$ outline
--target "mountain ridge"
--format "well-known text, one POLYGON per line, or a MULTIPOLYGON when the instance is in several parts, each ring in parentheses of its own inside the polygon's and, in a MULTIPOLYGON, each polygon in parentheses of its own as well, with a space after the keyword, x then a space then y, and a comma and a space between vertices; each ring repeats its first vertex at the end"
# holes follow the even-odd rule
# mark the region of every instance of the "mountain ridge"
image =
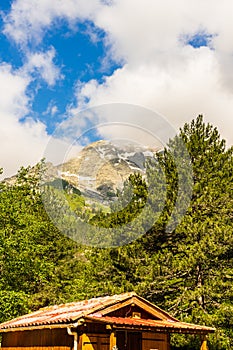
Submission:
MULTIPOLYGON (((46 163, 46 173, 43 181, 50 182, 56 179, 66 180, 72 187, 79 189, 84 197, 91 198, 95 198, 101 201, 109 194, 113 197, 118 190, 122 190, 124 183, 132 173, 139 173, 145 177, 145 165, 146 159, 153 157, 159 149, 155 149, 144 146, 140 146, 131 144, 120 144, 114 143, 104 140, 100 140, 90 144, 83 148, 78 155, 58 165, 54 165, 50 162, 46 163)), ((2 180, 9 185, 16 183, 17 175, 2 180)), ((33 166, 31 171, 33 172, 33 166)))

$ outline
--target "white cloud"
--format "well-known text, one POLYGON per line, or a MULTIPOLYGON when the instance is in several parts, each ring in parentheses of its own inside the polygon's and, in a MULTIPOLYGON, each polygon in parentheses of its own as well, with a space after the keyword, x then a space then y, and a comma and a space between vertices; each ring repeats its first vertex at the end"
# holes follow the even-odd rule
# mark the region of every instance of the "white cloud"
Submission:
POLYGON ((49 103, 47 108, 43 113, 43 115, 49 115, 53 117, 54 116, 58 113, 59 110, 54 101, 50 101, 50 103, 49 103))
POLYGON ((123 67, 117 70, 101 84, 93 80, 82 86, 78 91, 77 97, 79 108, 87 101, 89 106, 110 102, 123 102, 137 104, 147 107, 159 112, 167 117, 169 121, 177 127, 202 113, 206 119, 218 127, 222 135, 231 145, 233 141, 232 131, 233 97, 233 28, 232 19, 233 3, 229 0, 221 2, 209 0, 201 1, 193 1, 177 0, 173 1, 133 0, 117 0, 110 6, 106 6, 96 13, 95 23, 108 33, 108 43, 111 43, 111 55, 117 59, 122 59, 126 62, 123 67), (210 46, 196 49, 181 41, 185 35, 194 35, 202 32, 213 35, 210 46))
POLYGON ((20 119, 30 112, 30 100, 26 93, 27 88, 30 82, 29 77, 18 71, 14 71, 10 65, 2 63, 0 66, 0 121, 1 141, 0 156, 1 162, 0 166, 4 169, 3 177, 15 174, 21 166, 26 166, 30 164, 34 164, 40 160, 43 156, 43 151, 45 146, 48 141, 48 137, 45 130, 45 125, 28 118, 25 123, 21 123, 20 119))
POLYGON ((56 53, 54 48, 52 48, 46 52, 39 52, 31 54, 28 54, 27 61, 23 68, 24 72, 27 74, 39 73, 39 74, 46 83, 50 86, 54 85, 57 80, 61 78, 62 78, 62 76, 59 69, 53 62, 56 53))
MULTIPOLYGON (((135 104, 149 108, 162 114, 176 127, 180 127, 183 123, 194 118, 200 113, 204 114, 206 120, 218 126, 222 134, 229 142, 233 141, 231 130, 232 121, 233 101, 230 92, 222 87, 220 65, 213 52, 207 48, 194 49, 189 47, 184 50, 182 60, 183 66, 179 60, 172 63, 163 69, 155 64, 142 64, 132 68, 129 64, 118 70, 111 76, 106 78, 105 82, 101 84, 94 80, 84 85, 80 85, 77 92, 77 96, 79 103, 79 108, 83 108, 88 100, 90 107, 97 106, 102 104, 118 102, 135 104)), ((79 109, 72 111, 77 113, 79 109)), ((111 114, 107 120, 111 120, 111 114)))
POLYGON ((1 121, 3 121, 4 113, 10 113, 15 118, 19 118, 23 116, 28 110, 28 99, 25 94, 25 90, 29 83, 29 78, 21 75, 13 71, 11 65, 3 62, 0 66, 0 108, 2 113, 1 116, 1 121))
MULTIPOLYGON (((0 131, 1 137, 0 160, 0 166, 4 171, 0 178, 2 179, 13 175, 17 173, 21 166, 33 165, 40 161, 45 155, 48 156, 48 161, 52 161, 56 163, 62 162, 65 156, 65 151, 70 148, 70 143, 65 142, 65 140, 58 140, 49 136, 46 130, 46 125, 39 121, 33 119, 33 112, 31 109, 31 104, 33 96, 29 96, 27 92, 33 77, 29 75, 30 68, 33 68, 40 61, 34 60, 30 67, 28 63, 20 69, 14 70, 11 65, 4 63, 0 64, 0 131), (50 143, 53 147, 52 152, 46 154, 46 149, 50 143)), ((46 112, 52 116, 59 110, 52 100, 46 112)), ((73 147, 70 151, 71 156, 74 151, 77 155, 77 148, 73 147)))
POLYGON ((55 105, 51 107, 51 115, 54 116, 58 111, 57 105, 56 107, 55 105))
POLYGON ((61 19, 67 20, 71 25, 78 19, 85 19, 87 18, 92 19, 93 15, 100 5, 101 1, 95 0, 49 0, 15 0, 12 4, 10 13, 5 19, 5 28, 4 33, 14 39, 18 44, 25 45, 27 41, 34 40, 38 43, 42 40, 44 31, 48 29, 52 24, 56 24, 56 20, 61 19))
MULTIPOLYGON (((65 19, 70 27, 78 21, 87 19, 106 32, 107 36, 105 44, 108 49, 106 56, 124 62, 123 66, 117 70, 102 83, 93 80, 85 84, 78 85, 77 94, 77 107, 76 111, 86 106, 92 106, 115 102, 121 102, 144 106, 165 115, 169 121, 177 127, 197 116, 201 112, 207 120, 219 127, 222 136, 233 144, 232 127, 233 103, 233 29, 232 18, 233 4, 231 0, 224 0, 220 2, 216 0, 176 0, 172 1, 164 0, 118 0, 107 3, 99 0, 50 0, 17 0, 12 3, 12 9, 5 22, 5 33, 12 38, 19 44, 26 45, 28 41, 34 39, 38 44, 43 38, 44 31, 58 24, 58 20, 65 19), (210 46, 196 49, 186 45, 181 39, 186 35, 194 35, 202 32, 213 35, 210 46)), ((10 73, 9 77, 11 93, 7 94, 5 104, 10 116, 17 115, 10 120, 17 120, 19 113, 23 114, 28 107, 28 101, 25 91, 28 82, 27 78, 18 77, 14 80, 14 74, 10 73), (14 99, 15 108, 12 113, 10 104, 14 99), (14 87, 17 83, 20 87, 19 91, 14 87)), ((48 84, 52 85, 60 74, 53 63, 54 51, 50 49, 49 53, 39 53, 28 56, 28 71, 38 70, 48 84)), ((42 125, 35 123, 28 127, 27 132, 31 133, 35 129, 38 143, 35 148, 40 150, 41 140, 47 139, 42 125)), ((25 131, 27 126, 19 126, 25 131)), ((23 145, 25 140, 18 141, 23 145)))

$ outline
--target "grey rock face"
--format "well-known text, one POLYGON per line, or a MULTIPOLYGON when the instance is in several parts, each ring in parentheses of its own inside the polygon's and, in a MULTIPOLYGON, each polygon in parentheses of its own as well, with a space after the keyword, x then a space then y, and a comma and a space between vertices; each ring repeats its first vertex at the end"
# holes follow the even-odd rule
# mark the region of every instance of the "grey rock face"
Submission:
POLYGON ((144 147, 129 145, 116 145, 107 141, 98 141, 89 145, 82 150, 78 156, 59 166, 60 176, 64 179, 70 182, 81 190, 90 190, 104 193, 103 189, 115 192, 118 189, 122 189, 124 181, 134 172, 145 174, 145 162, 147 157, 152 157, 155 150, 152 151, 144 147))
MULTIPOLYGON (((157 150, 139 146, 126 144, 116 144, 106 141, 97 141, 83 148, 81 152, 75 157, 57 166, 47 163, 47 171, 44 178, 46 182, 52 181, 57 178, 63 179, 75 188, 78 188, 85 197, 91 198, 95 198, 98 200, 104 199, 106 196, 113 197, 117 190, 122 190, 125 179, 128 179, 129 175, 136 172, 145 175, 145 162, 148 157, 152 157, 157 150)), ((7 180, 7 182, 11 183, 15 181, 17 177, 13 177, 7 180)))

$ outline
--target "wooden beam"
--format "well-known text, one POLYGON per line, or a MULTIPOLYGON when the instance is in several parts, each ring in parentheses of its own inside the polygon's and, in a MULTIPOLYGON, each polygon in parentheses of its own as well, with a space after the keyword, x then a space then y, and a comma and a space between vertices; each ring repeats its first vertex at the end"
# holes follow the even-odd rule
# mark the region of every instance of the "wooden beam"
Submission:
POLYGON ((110 345, 109 350, 113 350, 115 349, 117 344, 116 333, 117 332, 113 331, 110 333, 110 345))
POLYGON ((85 345, 89 344, 88 345, 88 348, 94 350, 94 346, 92 341, 90 340, 89 335, 90 334, 83 333, 82 336, 82 348, 80 349, 85 350, 85 345))
POLYGON ((132 296, 131 298, 116 303, 100 311, 99 311, 103 316, 113 312, 126 306, 134 304, 132 305, 136 306, 135 305, 149 313, 157 318, 161 320, 165 320, 169 319, 174 321, 178 321, 178 320, 156 306, 148 302, 147 303, 144 299, 140 300, 138 296, 132 296))
POLYGON ((124 307, 132 304, 132 298, 122 302, 118 302, 118 303, 105 308, 105 309, 100 311, 101 315, 105 315, 115 311, 124 307))
POLYGON ((48 329, 58 329, 70 327, 74 327, 74 325, 72 324, 49 324, 45 325, 31 326, 18 327, 14 327, 2 329, 0 329, 0 333, 14 332, 25 331, 39 330, 48 329))
POLYGON ((78 338, 78 350, 82 350, 83 346, 82 347, 83 341, 83 334, 80 334, 78 338))
POLYGON ((178 320, 174 318, 166 313, 162 310, 161 310, 155 306, 151 306, 151 305, 144 302, 144 299, 143 301, 137 298, 138 297, 133 297, 133 302, 140 308, 146 311, 155 317, 160 320, 165 320, 169 319, 173 321, 177 321, 178 320))

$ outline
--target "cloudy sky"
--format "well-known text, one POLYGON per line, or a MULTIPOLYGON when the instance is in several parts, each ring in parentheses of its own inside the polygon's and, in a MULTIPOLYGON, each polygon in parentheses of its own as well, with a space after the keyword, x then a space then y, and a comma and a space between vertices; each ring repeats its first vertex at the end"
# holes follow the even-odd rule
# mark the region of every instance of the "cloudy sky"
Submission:
MULTIPOLYGON (((0 122, 1 140, 0 157, 5 176, 13 175, 21 165, 34 164, 42 158, 51 135, 60 123, 87 108, 114 103, 125 103, 139 106, 154 111, 166 117, 167 121, 176 128, 200 114, 217 127, 230 146, 233 142, 232 128, 233 102, 233 2, 229 0, 169 0, 14 0, 10 1, 2 0, 0 6, 1 11, 0 60, 0 122)), ((105 113, 106 122, 109 116, 105 113)))

